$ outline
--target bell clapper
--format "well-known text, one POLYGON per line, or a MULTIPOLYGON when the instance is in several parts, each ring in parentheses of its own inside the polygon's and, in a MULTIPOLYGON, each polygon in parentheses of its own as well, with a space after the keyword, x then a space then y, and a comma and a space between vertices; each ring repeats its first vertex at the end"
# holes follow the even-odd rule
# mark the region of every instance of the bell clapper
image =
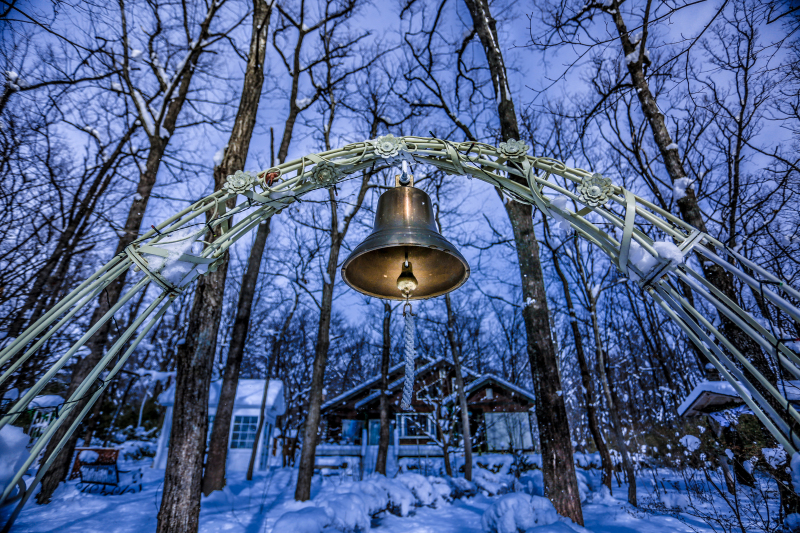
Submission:
POLYGON ((412 265, 408 260, 408 251, 406 247, 405 260, 402 265, 402 270, 400 275, 397 280, 397 287, 403 296, 404 295, 407 301, 412 293, 417 289, 418 285, 417 280, 413 274, 412 265))

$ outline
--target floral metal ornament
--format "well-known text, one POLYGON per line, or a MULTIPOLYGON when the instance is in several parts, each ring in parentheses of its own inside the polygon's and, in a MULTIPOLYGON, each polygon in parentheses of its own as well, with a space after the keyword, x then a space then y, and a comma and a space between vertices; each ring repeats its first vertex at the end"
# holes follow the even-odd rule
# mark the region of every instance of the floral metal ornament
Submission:
POLYGON ((610 178, 604 178, 601 174, 595 173, 590 177, 586 177, 578 187, 580 194, 580 200, 587 205, 593 207, 601 206, 607 203, 609 196, 613 191, 612 183, 610 178))
POLYGON ((342 172, 332 163, 327 161, 322 161, 315 166, 312 172, 311 178, 313 182, 323 187, 331 187, 336 183, 342 172))
POLYGON ((523 158, 527 155, 529 148, 524 141, 512 139, 505 142, 500 143, 498 147, 499 152, 507 159, 511 159, 511 160, 523 158))
POLYGON ((239 194, 253 187, 256 182, 256 178, 249 172, 238 170, 232 175, 228 176, 224 187, 228 192, 239 194))
POLYGON ((374 152, 383 159, 387 159, 397 157, 402 152, 407 151, 407 147, 404 140, 393 136, 392 134, 387 134, 389 135, 378 137, 376 140, 370 141, 374 148, 374 152))

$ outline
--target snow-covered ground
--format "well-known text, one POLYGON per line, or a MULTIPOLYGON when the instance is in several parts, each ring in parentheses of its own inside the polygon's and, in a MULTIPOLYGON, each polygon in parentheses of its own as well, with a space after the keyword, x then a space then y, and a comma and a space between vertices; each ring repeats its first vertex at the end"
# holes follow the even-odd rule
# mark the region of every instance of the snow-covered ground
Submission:
MULTIPOLYGON (((711 532, 711 528, 698 519, 683 514, 686 524, 668 513, 653 514, 634 509, 626 503, 627 487, 614 485, 614 494, 610 497, 605 489, 599 490, 599 471, 580 469, 588 489, 583 506, 585 529, 572 525, 566 518, 553 524, 549 502, 524 493, 539 490, 532 481, 516 483, 517 495, 491 496, 482 490, 475 495, 445 501, 439 494, 447 491, 444 481, 427 485, 423 476, 405 474, 406 478, 389 479, 390 483, 374 478, 366 485, 336 476, 314 478, 311 502, 299 503, 293 500, 296 470, 278 468, 256 476, 251 483, 234 473, 225 489, 203 499, 200 519, 202 532, 228 531, 232 533, 301 532, 308 523, 328 523, 326 532, 347 530, 329 518, 335 514, 347 514, 347 507, 364 500, 366 507, 385 505, 386 492, 374 489, 382 483, 395 503, 406 500, 406 509, 395 509, 398 515, 384 512, 359 527, 378 533, 475 533, 488 531, 484 516, 493 506, 495 515, 507 514, 515 503, 533 501, 531 508, 542 507, 526 519, 538 526, 527 530, 533 533, 569 533, 573 531, 601 533, 636 533, 711 532), (428 506, 419 506, 421 501, 428 502, 428 506)), ((138 533, 155 530, 164 472, 150 468, 148 462, 138 463, 144 472, 142 492, 117 496, 80 493, 75 482, 66 483, 59 488, 50 504, 41 506, 31 500, 18 518, 13 530, 18 532, 99 533, 138 533)), ((653 494, 653 476, 641 475, 638 487, 640 503, 653 494)), ((674 473, 660 470, 655 474, 662 486, 671 487, 670 482, 679 482, 674 473)), ((685 502, 685 497, 673 491, 671 498, 678 503, 685 502)), ((6 507, 2 511, 4 522, 11 510, 6 507)), ((359 518, 343 518, 357 524, 359 518)))

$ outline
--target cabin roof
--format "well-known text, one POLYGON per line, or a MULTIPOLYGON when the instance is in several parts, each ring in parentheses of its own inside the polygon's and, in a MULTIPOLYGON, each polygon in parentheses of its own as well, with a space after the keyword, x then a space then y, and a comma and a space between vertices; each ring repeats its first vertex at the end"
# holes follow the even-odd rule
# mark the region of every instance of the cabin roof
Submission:
MULTIPOLYGON (((492 382, 525 398, 532 402, 535 402, 535 398, 534 394, 492 374, 484 374, 477 379, 469 383, 465 387, 465 392, 468 394, 481 388, 487 384, 492 382)), ((456 400, 457 396, 457 393, 453 393, 444 400, 446 404, 456 400)))
POLYGON ((734 405, 743 403, 743 400, 732 384, 726 381, 707 381, 697 384, 678 408, 678 416, 697 416, 725 409, 734 405))
MULTIPOLYGON (((233 408, 252 408, 259 409, 261 405, 266 379, 239 379, 233 408)), ((276 415, 282 415, 286 410, 282 380, 270 380, 265 412, 272 412, 276 415)), ((214 409, 218 405, 222 382, 221 378, 210 383, 209 396, 209 407, 214 409)), ((159 404, 166 406, 174 406, 175 386, 174 382, 170 387, 159 396, 159 404)))
MULTIPOLYGON (((533 402, 534 398, 533 394, 491 374, 482 375, 466 367, 462 367, 463 376, 473 378, 465 385, 468 393, 477 390, 489 381, 493 382, 502 387, 512 391, 533 402)), ((380 375, 377 375, 357 386, 347 390, 322 405, 322 411, 326 411, 341 405, 360 393, 368 390, 380 381, 380 375)), ((421 376, 433 370, 442 363, 451 364, 445 357, 439 357, 424 364, 416 369, 415 376, 421 376)), ((380 398, 380 391, 373 391, 360 399, 352 406, 357 410, 380 398)), ((393 380, 388 384, 387 391, 392 393, 403 386, 405 378, 402 374, 398 379, 393 380)), ((404 362, 390 368, 389 375, 403 368, 404 362)), ((449 397, 444 401, 449 402, 453 399, 449 397)), ((417 361, 423 358, 419 357, 417 361)))

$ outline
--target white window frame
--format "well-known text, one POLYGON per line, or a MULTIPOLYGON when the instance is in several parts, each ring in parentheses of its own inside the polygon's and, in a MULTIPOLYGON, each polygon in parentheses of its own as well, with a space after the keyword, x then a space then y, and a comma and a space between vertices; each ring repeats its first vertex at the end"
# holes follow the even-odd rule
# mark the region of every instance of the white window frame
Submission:
POLYGON ((396 415, 397 419, 397 427, 399 430, 399 438, 410 439, 429 439, 436 435, 436 426, 432 413, 402 413, 396 415), (411 436, 407 435, 407 419, 411 417, 416 417, 424 414, 428 423, 424 435, 413 435, 411 436))
POLYGON ((252 450, 254 446, 258 446, 258 437, 257 433, 258 417, 257 415, 235 415, 232 426, 232 430, 230 440, 230 449, 243 449, 252 450), (249 431, 243 432, 240 425, 248 425, 253 424, 253 429, 252 433, 249 431), (255 419, 254 423, 250 421, 246 421, 243 419, 255 419), (242 444, 250 444, 250 446, 239 446, 240 442, 242 444), (241 428, 236 430, 238 424, 241 428), (237 434, 240 434, 238 439, 236 438, 237 434), (242 439, 242 435, 244 435, 245 439, 242 439), (240 421, 236 422, 238 418, 240 421), (252 434, 252 440, 250 437, 252 434))

